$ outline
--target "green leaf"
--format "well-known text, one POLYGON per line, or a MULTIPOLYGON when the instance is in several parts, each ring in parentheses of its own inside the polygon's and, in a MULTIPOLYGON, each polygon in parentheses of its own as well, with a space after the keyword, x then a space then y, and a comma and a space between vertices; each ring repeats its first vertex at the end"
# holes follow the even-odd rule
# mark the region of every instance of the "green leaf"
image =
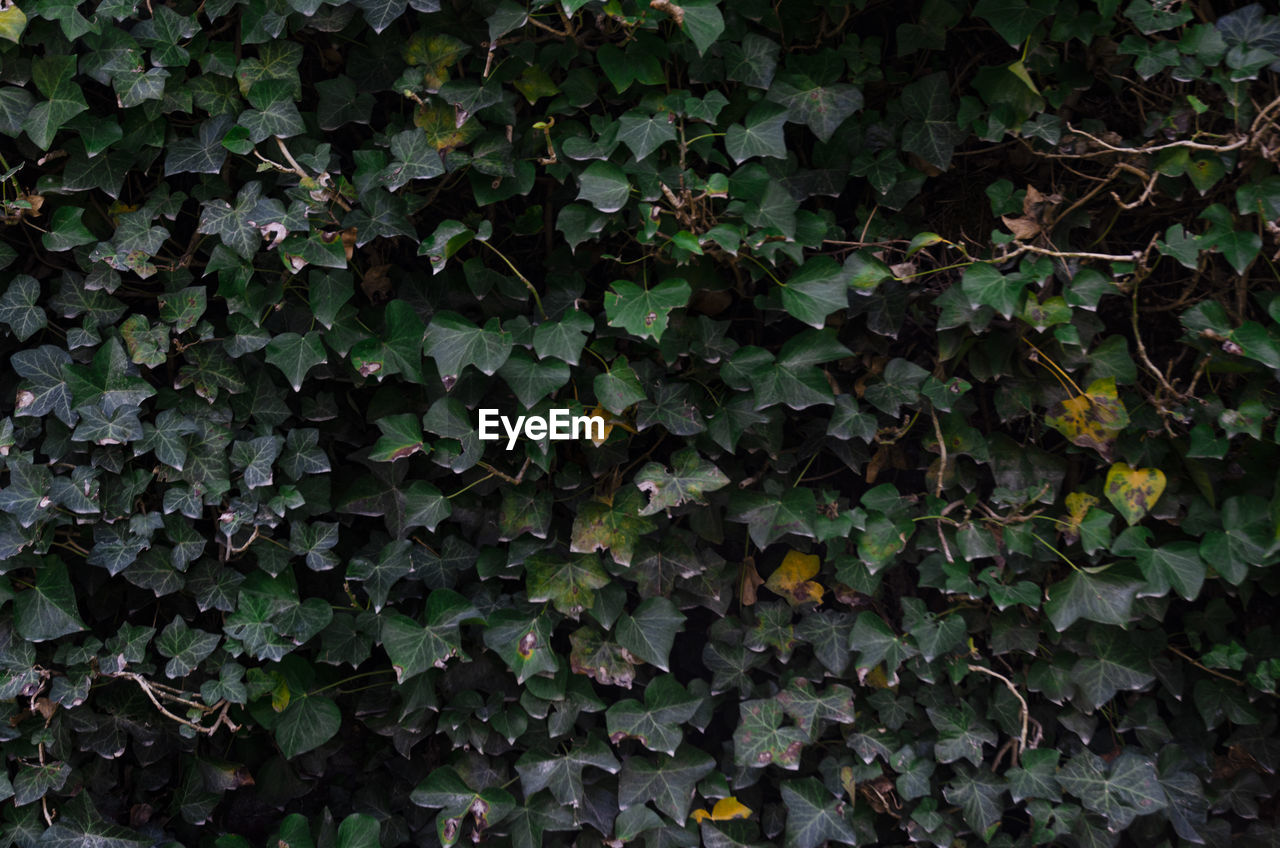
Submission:
POLYGON ((266 348, 266 361, 276 367, 283 373, 295 392, 300 392, 302 384, 312 368, 327 361, 327 357, 321 339, 321 334, 315 330, 302 335, 292 332, 282 333, 274 336, 266 348))
POLYGON ((97 238, 83 224, 81 220, 85 210, 81 208, 65 206, 55 211, 49 224, 49 230, 41 236, 41 241, 46 249, 57 252, 69 250, 79 246, 96 242, 97 238))
POLYGON ((46 558, 37 569, 35 584, 31 588, 18 592, 14 600, 14 618, 16 631, 22 638, 32 642, 46 641, 87 629, 78 612, 75 592, 69 577, 66 565, 56 558, 46 558))
POLYGON ((585 743, 576 745, 566 753, 561 755, 530 751, 521 756, 515 765, 524 795, 528 797, 547 787, 560 804, 580 808, 585 799, 582 774, 589 766, 615 775, 621 767, 602 740, 593 735, 585 743))
POLYGON ((729 478, 712 463, 702 459, 694 448, 685 448, 673 454, 671 471, 659 463, 650 462, 638 471, 635 478, 635 485, 640 491, 649 494, 649 502, 638 513, 643 516, 651 515, 663 510, 668 510, 686 503, 706 504, 703 498, 705 493, 720 489, 729 484, 729 478))
POLYGON ((666 329, 670 312, 687 305, 692 292, 688 283, 681 279, 667 279, 650 289, 645 289, 622 279, 611 284, 612 291, 605 293, 605 307, 609 325, 622 328, 641 338, 651 337, 658 342, 666 329))
POLYGON ((976 767, 980 767, 983 759, 982 751, 983 745, 995 745, 998 735, 978 717, 970 703, 962 702, 957 706, 944 706, 927 709, 929 721, 939 733, 934 746, 935 755, 940 763, 950 763, 965 758, 976 767))
POLYGON ((593 380, 593 389, 601 405, 610 412, 616 415, 622 414, 627 408, 640 401, 645 399, 646 395, 635 372, 629 365, 626 357, 620 356, 609 365, 609 370, 595 376, 593 380))
POLYGON ((974 263, 965 269, 962 279, 962 290, 973 308, 989 306, 1008 320, 1018 309, 1026 283, 1018 277, 1007 277, 990 264, 984 263, 974 263))
POLYGON ((551 644, 553 621, 548 613, 522 613, 515 610, 500 610, 491 615, 483 635, 485 645, 499 655, 516 676, 517 684, 521 684, 534 675, 553 674, 559 666, 556 654, 551 644))
POLYGON ((380 826, 377 819, 371 815, 360 813, 354 813, 345 817, 338 827, 335 848, 380 848, 380 826))
POLYGON ((631 615, 625 615, 618 621, 616 638, 619 645, 636 657, 652 664, 664 671, 669 670, 668 661, 676 633, 682 629, 686 618, 668 598, 651 598, 642 602, 631 615))
POLYGON ((1056 630, 1062 632, 1078 619, 1083 618, 1092 621, 1124 627, 1128 624, 1134 599, 1142 583, 1111 572, 1091 574, 1081 571, 1075 571, 1065 579, 1050 586, 1044 608, 1056 630))
POLYGON ((804 74, 783 74, 777 78, 768 93, 767 98, 787 107, 787 121, 806 124, 821 142, 828 142, 842 123, 853 114, 862 108, 864 100, 860 89, 849 84, 820 85, 804 74))
POLYGON ((379 382, 389 376, 399 374, 412 383, 423 383, 423 376, 421 366, 425 327, 415 310, 406 302, 396 299, 387 304, 384 313, 384 330, 380 337, 361 340, 352 347, 349 353, 351 363, 363 377, 376 376, 379 382))
POLYGON ((681 825, 686 821, 696 785, 716 768, 714 759, 704 752, 689 745, 682 745, 674 756, 658 755, 656 762, 637 756, 626 758, 618 784, 618 803, 623 810, 652 801, 657 808, 681 825))
POLYGON ((564 362, 554 359, 542 362, 535 361, 522 348, 513 350, 498 372, 525 408, 531 408, 541 400, 569 383, 571 372, 569 366, 564 362))
POLYGON ((1134 643, 1132 639, 1110 628, 1094 627, 1090 632, 1090 652, 1076 660, 1069 673, 1069 679, 1078 689, 1082 709, 1092 710, 1110 701, 1117 692, 1141 689, 1155 680, 1148 657, 1134 643))
POLYGON ((902 88, 901 103, 909 120, 903 130, 902 145, 905 150, 917 154, 927 162, 944 171, 948 169, 956 143, 960 135, 954 119, 955 105, 950 96, 950 85, 945 72, 936 72, 902 88))
POLYGON ((74 80, 76 69, 76 59, 74 55, 60 55, 54 54, 33 60, 31 64, 31 76, 37 89, 47 100, 35 104, 27 113, 22 125, 28 136, 41 150, 48 150, 58 130, 72 118, 89 108, 81 90, 74 80))
POLYGON ((1167 806, 1167 797, 1158 780, 1154 766, 1150 759, 1126 749, 1108 766, 1099 756, 1086 749, 1076 754, 1059 772, 1058 780, 1063 790, 1079 798, 1086 809, 1104 816, 1113 828, 1120 829, 1128 827, 1137 816, 1155 812, 1167 806))
POLYGON ((861 652, 856 666, 860 669, 872 669, 879 663, 884 662, 886 675, 890 683, 896 679, 896 670, 903 660, 910 658, 918 653, 915 648, 909 645, 903 638, 896 636, 886 623, 874 612, 864 611, 857 617, 849 639, 849 649, 861 652))
POLYGON ((583 312, 573 309, 566 312, 558 321, 539 324, 534 331, 533 349, 540 359, 555 357, 573 366, 577 365, 587 337, 594 328, 594 320, 583 312))
POLYGON ((683 12, 681 27, 688 38, 692 41, 700 56, 705 54, 708 49, 718 40, 725 30, 724 18, 717 6, 717 0, 685 0, 679 5, 683 12))
POLYGON ((737 164, 756 157, 785 158, 786 152, 783 128, 788 116, 787 107, 768 101, 761 101, 748 112, 742 124, 732 124, 725 134, 725 149, 737 164))
POLYGON ((641 515, 643 497, 638 490, 627 488, 616 492, 611 503, 599 500, 590 501, 580 506, 573 524, 570 550, 575 553, 589 553, 607 550, 619 565, 629 565, 639 538, 655 528, 654 523, 648 518, 641 515))
POLYGON ((650 114, 640 111, 633 110, 622 115, 619 119, 618 141, 626 145, 632 152, 637 162, 644 160, 664 143, 677 140, 675 127, 669 115, 664 113, 650 114))
POLYGON ((790 533, 811 538, 815 537, 812 522, 817 516, 817 504, 812 490, 805 487, 788 489, 781 494, 771 495, 753 491, 738 491, 731 495, 726 516, 728 520, 747 524, 749 536, 754 544, 761 550, 790 533))
POLYGON ((810 681, 798 677, 776 696, 784 711, 808 737, 817 738, 824 722, 833 721, 842 724, 852 724, 855 718, 852 689, 834 683, 819 692, 810 681))
POLYGON ((39 304, 41 294, 39 282, 29 275, 19 274, 11 280, 4 294, 0 299, 0 322, 8 325, 20 342, 24 342, 47 325, 47 317, 45 311, 39 304))
POLYGON ((624 738, 635 738, 647 749, 674 756, 683 738, 683 727, 701 707, 704 699, 690 693, 671 675, 663 675, 653 680, 645 687, 643 704, 633 699, 622 700, 612 705, 606 712, 606 720, 610 741, 616 745, 624 738))
POLYGON ((122 408, 137 409, 143 401, 155 395, 156 391, 147 381, 135 375, 137 370, 130 361, 118 339, 112 338, 100 347, 89 365, 65 365, 63 371, 76 408, 98 405, 105 414, 109 415, 122 408))
POLYGON ((43 345, 32 350, 21 350, 13 353, 10 362, 13 369, 23 380, 19 387, 15 401, 15 416, 41 417, 51 412, 65 425, 73 426, 79 416, 72 410, 72 397, 71 390, 66 380, 64 368, 73 361, 66 350, 52 345, 43 345))
POLYGON ((170 658, 165 668, 165 675, 170 678, 185 677, 215 650, 222 638, 219 634, 189 627, 181 617, 175 616, 172 622, 161 631, 155 642, 156 648, 162 656, 170 658))
POLYGON ((1056 5, 1050 0, 980 0, 973 13, 987 21, 1011 46, 1020 47, 1040 21, 1054 13, 1056 5))
POLYGON ((398 682, 403 682, 433 667, 444 668, 449 658, 461 655, 459 624, 464 620, 480 617, 477 611, 467 599, 452 590, 442 589, 430 593, 426 605, 423 625, 400 613, 385 613, 382 618, 381 641, 391 660, 398 682))
POLYGON ((253 84, 248 93, 248 101, 253 108, 241 112, 236 123, 248 130, 250 140, 257 145, 271 137, 286 138, 305 133, 306 128, 293 97, 293 84, 290 80, 266 79, 253 84))
POLYGON ((808 260, 782 287, 781 298, 784 309, 795 318, 818 329, 824 326, 827 315, 848 308, 848 272, 829 257, 822 256, 808 260))
POLYGON ((739 767, 762 768, 771 764, 790 770, 798 769, 802 747, 811 740, 799 727, 783 726, 783 707, 776 700, 747 700, 739 704, 740 720, 733 737, 734 747, 734 761, 739 767))
POLYGON ((1003 780, 983 769, 970 770, 962 767, 957 769, 956 776, 942 791, 947 802, 959 806, 965 822, 980 836, 987 836, 1003 817, 1004 809, 1001 799, 1005 789, 1003 780))
POLYGON ((233 467, 242 471, 242 479, 245 486, 250 489, 272 485, 273 480, 272 465, 280 454, 285 442, 284 436, 265 436, 246 441, 237 441, 232 444, 230 458, 233 467))
POLYGON ((837 798, 816 778, 808 777, 801 779, 783 781, 780 786, 783 803, 786 809, 786 848, 818 848, 830 841, 856 846, 859 842, 858 836, 844 815, 845 805, 837 798))
POLYGON ((589 202, 599 211, 605 213, 614 213, 623 208, 629 200, 631 188, 625 173, 618 167, 604 160, 598 160, 590 164, 578 177, 580 187, 577 199, 589 202))
POLYGON ((326 697, 315 695, 303 695, 292 699, 280 715, 274 731, 275 739, 285 757, 290 759, 315 749, 332 739, 342 727, 342 712, 334 701, 326 697))
POLYGON ((511 335, 502 329, 497 318, 491 318, 482 329, 456 313, 444 311, 434 315, 426 331, 425 353, 435 360, 446 390, 452 388, 463 368, 471 364, 486 375, 492 375, 505 363, 512 349, 511 335))
POLYGON ((540 552, 525 563, 527 597, 532 603, 552 602, 557 610, 576 619, 580 613, 594 604, 597 590, 608 584, 609 578, 597 555, 581 556, 567 556, 540 552))
POLYGON ((1057 802, 1061 799, 1058 782, 1056 778, 1060 756, 1058 751, 1047 748, 1023 750, 1020 760, 1020 766, 1009 769, 1006 773, 1012 798, 1016 803, 1028 799, 1044 799, 1057 802))

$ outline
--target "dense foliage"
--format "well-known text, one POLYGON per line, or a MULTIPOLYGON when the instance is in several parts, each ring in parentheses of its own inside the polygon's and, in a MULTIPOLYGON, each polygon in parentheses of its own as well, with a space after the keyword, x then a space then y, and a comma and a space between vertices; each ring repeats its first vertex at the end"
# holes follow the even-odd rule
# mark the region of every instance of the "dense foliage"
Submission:
POLYGON ((695 846, 869 844, 1275 845, 1280 665, 1276 378, 1280 371, 1280 15, 1222 0, 859 0, 651 0, 5 0, 0 8, 0 358, 0 727, 4 845, 122 848, 160 844, 349 848, 446 843, 695 846), (604 440, 479 440, 479 407, 514 416, 563 409, 607 418, 604 440))

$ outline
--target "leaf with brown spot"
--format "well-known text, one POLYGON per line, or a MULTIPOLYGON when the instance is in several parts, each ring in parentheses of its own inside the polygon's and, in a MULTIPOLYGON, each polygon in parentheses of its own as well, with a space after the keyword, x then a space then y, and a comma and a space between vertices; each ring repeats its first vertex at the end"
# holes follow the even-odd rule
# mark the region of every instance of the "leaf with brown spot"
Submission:
POLYGON ((820 562, 816 555, 804 554, 791 549, 785 556, 781 565, 772 574, 764 585, 773 592, 783 597, 794 606, 808 602, 821 603, 824 592, 822 585, 810 579, 818 573, 820 562))
POLYGON ((1107 460, 1111 457, 1111 448, 1116 438, 1129 424, 1129 417, 1123 403, 1118 397, 1114 377, 1094 381, 1083 394, 1066 399, 1054 405, 1046 415, 1045 421, 1064 435, 1073 444, 1094 449, 1107 460))
POLYGON ((1119 462, 1112 465, 1107 475, 1104 490, 1105 495, 1131 526, 1141 520, 1151 509, 1164 491, 1166 484, 1166 476, 1161 470, 1153 468, 1134 468, 1123 462, 1119 462))

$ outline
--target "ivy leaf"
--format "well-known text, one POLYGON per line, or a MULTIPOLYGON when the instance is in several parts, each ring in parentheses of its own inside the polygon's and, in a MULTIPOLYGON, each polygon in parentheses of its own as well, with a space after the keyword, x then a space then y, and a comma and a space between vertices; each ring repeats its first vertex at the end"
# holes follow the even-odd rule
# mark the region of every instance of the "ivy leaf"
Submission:
MULTIPOLYGON (((375 559, 361 556, 353 558, 349 563, 346 574, 347 579, 363 582, 365 591, 369 596, 374 612, 380 613, 385 605, 392 587, 401 579, 412 573, 413 565, 411 554, 412 543, 407 538, 390 542, 383 546, 375 559)), ((335 526, 334 542, 337 542, 335 526)))
POLYGON ((790 770, 798 769, 802 747, 811 740, 802 729, 792 726, 783 726, 783 706, 773 699, 744 701, 739 705, 740 717, 738 726, 734 733, 734 761, 739 767, 762 768, 771 764, 790 770))
POLYGON ((1023 750, 1020 760, 1020 766, 1007 770, 1006 775, 1013 800, 1019 802, 1029 798, 1038 798, 1057 802, 1061 800, 1057 776, 1060 752, 1047 748, 1023 750))
POLYGON ((855 718, 852 690, 845 686, 833 684, 819 691, 805 678, 797 678, 776 696, 784 711, 806 735, 813 739, 815 729, 821 729, 819 722, 834 721, 840 724, 852 724, 855 718))
POLYGON ((605 213, 615 213, 624 207, 630 198, 631 187, 625 173, 619 167, 604 160, 597 160, 588 165, 578 177, 580 187, 577 199, 589 202, 599 211, 605 213))
POLYGON ((644 289, 628 281, 620 280, 611 284, 612 291, 605 293, 605 307, 609 325, 625 329, 640 338, 651 337, 656 341, 660 340, 666 328, 671 310, 687 306, 692 291, 688 283, 681 279, 667 279, 650 289, 644 289))
POLYGON ((626 758, 618 784, 618 803, 623 810, 652 801, 659 810, 665 813, 682 826, 687 818, 696 785, 715 769, 715 761, 710 755, 689 745, 685 745, 679 748, 675 756, 658 755, 657 762, 636 756, 626 758))
POLYGON ((459 624, 465 620, 480 617, 478 611, 465 597, 451 590, 440 589, 430 593, 426 605, 423 625, 400 613, 385 613, 382 618, 381 641, 391 660, 398 682, 403 682, 433 667, 444 668, 449 657, 462 656, 459 624))
POLYGON ((482 329, 456 313, 441 311, 434 315, 426 331, 425 353, 435 360, 446 390, 451 389, 464 367, 473 365, 486 375, 492 375, 505 363, 512 349, 511 335, 502 329, 497 318, 491 318, 482 329))
POLYGON ((756 157, 785 158, 786 148, 783 128, 787 120, 788 113, 785 107, 769 101, 761 101, 748 112, 743 123, 730 125, 725 136, 725 149, 737 164, 756 157))
POLYGON ((520 779, 523 792, 528 797, 547 787, 560 804, 579 808, 584 800, 583 771, 589 767, 600 769, 611 774, 617 774, 621 766, 602 740, 592 735, 586 742, 575 746, 562 756, 534 751, 527 752, 514 764, 520 779))
POLYGON ((702 459, 694 448, 685 448, 672 455, 672 471, 659 463, 651 462, 647 464, 636 473, 635 484, 640 491, 649 494, 649 503, 639 511, 639 515, 647 516, 688 503, 706 504, 703 497, 705 493, 723 488, 729 483, 729 478, 712 463, 702 459))
POLYGON ((1164 491, 1166 484, 1165 474, 1160 469, 1148 468, 1135 468, 1123 462, 1117 462, 1109 469, 1104 487, 1104 494, 1131 526, 1141 520, 1151 509, 1164 491))
POLYGON ((47 465, 31 463, 16 457, 8 460, 9 485, 0 492, 0 510, 13 516, 23 528, 30 527, 47 514, 54 503, 50 495, 54 477, 47 465))
POLYGON ((292 332, 282 333, 274 336, 267 346, 265 357, 267 362, 273 365, 283 373, 295 392, 300 392, 303 381, 312 368, 327 361, 327 356, 324 349, 319 332, 312 331, 302 335, 292 332))
POLYGON ((841 124, 849 117, 862 108, 864 100, 861 90, 852 84, 842 83, 826 86, 816 84, 811 78, 802 74, 783 74, 775 80, 768 93, 767 98, 786 106, 788 122, 806 124, 821 142, 828 142, 841 124))
POLYGON ((615 744, 628 737, 638 739, 645 748, 674 756, 683 738, 683 725, 691 719, 705 700, 692 694, 677 682, 673 676, 668 674, 654 679, 645 687, 643 704, 633 699, 619 701, 608 709, 605 716, 610 740, 615 744))
POLYGON ((940 763, 950 763, 960 759, 966 759, 976 767, 980 767, 982 762, 982 746, 995 744, 997 740, 996 732, 978 717, 972 707, 966 702, 962 702, 957 706, 945 706, 926 709, 931 724, 938 732, 938 738, 934 745, 935 754, 940 763))
POLYGON ((668 661, 675 636, 682 628, 686 618, 668 598, 651 598, 642 602, 631 615, 625 615, 618 621, 616 637, 619 645, 636 657, 652 664, 664 671, 669 670, 668 661))
POLYGON ((514 349, 499 370, 499 374, 515 394, 517 398, 526 409, 531 408, 545 397, 569 383, 571 372, 569 366, 564 362, 553 359, 548 361, 538 362, 521 349, 514 349))
POLYGON ((644 399, 646 395, 635 372, 628 363, 626 357, 620 356, 609 365, 609 371, 596 375, 593 381, 593 389, 602 406, 615 415, 622 415, 627 408, 644 399))
MULTIPOLYGON (((909 120, 903 129, 902 142, 903 149, 916 154, 932 165, 944 171, 949 168, 955 144, 961 136, 953 117, 956 109, 949 92, 950 85, 945 72, 936 72, 902 88, 901 103, 909 120)), ((969 268, 988 267, 982 264, 975 264, 969 268)))
POLYGON ((845 804, 833 796, 820 781, 812 777, 802 779, 782 781, 780 787, 783 803, 786 809, 786 848, 816 848, 828 842, 837 842, 850 845, 858 845, 859 841, 856 833, 844 815, 845 804))
POLYGON ((819 558, 815 555, 804 554, 795 550, 788 550, 780 566, 773 572, 765 583, 766 588, 783 597, 793 606, 810 602, 820 604, 824 593, 822 585, 810 579, 818 574, 820 563, 819 558))
POLYGON ((986 835, 1003 817, 1003 806, 1000 801, 1005 789, 1004 782, 999 778, 982 769, 969 769, 961 767, 956 769, 956 775, 944 789, 943 793, 947 802, 959 806, 965 822, 979 835, 986 835))
POLYGON ((292 699, 280 715, 274 731, 275 739, 286 759, 291 759, 321 746, 337 735, 342 723, 342 713, 337 704, 329 698, 316 695, 303 695, 292 699))
POLYGON ((798 410, 817 404, 831 404, 835 395, 822 370, 814 366, 851 355, 848 350, 837 342, 831 329, 821 330, 809 330, 788 340, 781 348, 776 358, 761 348, 750 346, 740 348, 721 368, 721 374, 726 383, 737 390, 753 390, 756 410, 779 404, 798 410))
POLYGON ((573 366, 577 365, 588 334, 594 329, 594 320, 583 312, 576 310, 566 311, 559 321, 540 323, 534 331, 533 344, 534 351, 540 359, 555 357, 573 366))
POLYGON ((856 666, 860 669, 871 669, 881 662, 885 664, 885 674, 891 684, 896 678, 896 671, 902 661, 919 653, 902 638, 897 636, 877 614, 865 610, 857 617, 849 639, 849 648, 861 652, 856 666))
POLYGON ((1075 571, 1065 579, 1050 586, 1044 608, 1056 630, 1061 633, 1079 618, 1123 627, 1128 624, 1134 599, 1142 583, 1111 572, 1097 574, 1075 571))
POLYGON ((147 381, 134 375, 137 369, 133 366, 118 339, 112 338, 99 348, 90 364, 82 366, 73 364, 64 366, 63 373, 70 389, 75 407, 79 408, 99 404, 103 413, 110 415, 120 408, 137 409, 143 401, 155 395, 156 391, 147 381))
POLYGON ((973 263, 966 268, 963 274, 961 284, 962 290, 973 308, 984 306, 990 307, 1003 316, 1006 320, 1010 319, 1017 310, 1024 291, 1025 283, 1019 276, 1007 277, 990 264, 984 263, 973 263))
POLYGON ((649 114, 635 109, 622 115, 619 119, 618 141, 626 145, 632 152, 637 162, 644 160, 664 143, 676 140, 676 131, 670 115, 663 113, 649 114))
POLYGON ((1065 399, 1054 405, 1046 415, 1045 422, 1059 431, 1074 444, 1096 450, 1105 459, 1111 457, 1111 446, 1130 421, 1126 408, 1118 397, 1114 376, 1092 382, 1083 394, 1065 399))
POLYGON ((1120 691, 1138 690, 1155 680, 1149 660, 1130 638, 1117 632, 1112 628, 1095 627, 1091 630, 1089 642, 1092 651, 1076 660, 1069 673, 1069 678, 1080 692, 1082 707, 1092 710, 1107 703, 1120 691))
POLYGON ((74 80, 76 72, 76 57, 72 55, 61 55, 53 54, 31 61, 31 77, 37 89, 47 100, 37 103, 27 111, 22 127, 34 144, 42 150, 48 150, 58 130, 72 118, 89 108, 81 90, 74 80))
POLYGON ((13 278, 0 301, 0 322, 8 325, 20 342, 24 342, 48 324, 45 310, 38 304, 41 294, 39 282, 29 275, 21 274, 13 278))
POLYGON ((46 641, 87 629, 78 612, 75 592, 69 577, 66 565, 56 558, 46 558, 37 569, 35 585, 18 593, 14 599, 14 611, 15 629, 22 638, 32 642, 46 641))
POLYGON ((560 612, 576 619, 583 610, 591 607, 595 601, 595 591, 608 584, 609 578, 597 555, 581 556, 566 556, 549 553, 540 553, 528 559, 525 565, 527 591, 529 600, 534 603, 551 601, 560 612))
POLYGON ((232 444, 230 458, 233 467, 242 470, 243 482, 247 488, 252 489, 271 485, 273 481, 272 466, 280 454, 285 442, 284 436, 264 436, 246 441, 237 441, 232 444))
POLYGON ((1112 828, 1121 829, 1128 827, 1137 816, 1155 812, 1167 806, 1167 797, 1158 780, 1154 766, 1149 758, 1125 749, 1109 766, 1097 755, 1086 749, 1075 755, 1059 772, 1058 780, 1063 790, 1079 798, 1086 809, 1104 816, 1112 828))
POLYGON ((42 417, 51 412, 65 425, 74 426, 78 416, 72 409, 72 394, 63 371, 72 361, 67 350, 51 345, 43 345, 33 350, 21 350, 13 353, 10 362, 13 369, 24 381, 19 387, 15 403, 15 416, 42 417))
POLYGON ((784 308, 790 315, 807 324, 820 329, 824 326, 827 316, 848 306, 848 273, 830 257, 817 257, 807 261, 782 287, 781 300, 784 308))
POLYGON ((349 353, 351 363, 363 377, 375 375, 380 382, 388 376, 400 374, 411 383, 423 383, 421 365, 425 326, 413 308, 404 301, 397 299, 387 304, 384 313, 385 328, 380 338, 364 339, 353 346, 349 353))
POLYGON ((483 637, 486 645, 500 656, 516 676, 517 684, 523 685, 526 680, 533 676, 554 673, 559 666, 556 654, 551 644, 553 620, 548 613, 524 613, 514 610, 499 610, 490 616, 483 637))
POLYGON ((737 491, 731 495, 726 516, 728 520, 747 524, 749 534, 753 543, 762 550, 789 533, 813 538, 814 531, 811 523, 817 515, 817 504, 812 490, 806 487, 787 489, 780 494, 768 494, 751 491, 737 491))
POLYGON ((170 678, 178 678, 186 676, 214 651, 221 640, 221 635, 189 627, 180 616, 175 616, 172 622, 161 631, 155 642, 156 648, 162 656, 170 658, 165 668, 165 675, 170 678))
POLYGON ((1049 0, 981 0, 974 9, 975 15, 984 19, 1012 46, 1018 47, 1025 41, 1040 21, 1054 13, 1055 5, 1049 0))
POLYGON ((642 497, 639 491, 630 488, 616 491, 611 502, 596 500, 581 505, 573 523, 570 550, 575 553, 589 553, 607 550, 619 565, 629 566, 639 537, 655 529, 654 523, 648 518, 641 515, 642 497))

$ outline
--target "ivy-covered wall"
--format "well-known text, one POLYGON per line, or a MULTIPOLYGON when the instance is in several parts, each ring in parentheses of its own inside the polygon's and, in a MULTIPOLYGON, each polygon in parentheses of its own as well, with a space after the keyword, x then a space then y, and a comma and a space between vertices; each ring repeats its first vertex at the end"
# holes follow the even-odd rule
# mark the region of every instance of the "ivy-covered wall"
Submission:
POLYGON ((1276 845, 1280 581, 1276 376, 1280 375, 1280 17, 1269 4, 1200 0, 960 0, 820 2, 809 0, 2 0, 0 11, 0 701, 0 841, 18 848, 361 848, 439 844, 623 846, 1038 845, 1276 845), (605 419, 604 438, 481 440, 479 409, 507 416, 590 415, 605 419))

